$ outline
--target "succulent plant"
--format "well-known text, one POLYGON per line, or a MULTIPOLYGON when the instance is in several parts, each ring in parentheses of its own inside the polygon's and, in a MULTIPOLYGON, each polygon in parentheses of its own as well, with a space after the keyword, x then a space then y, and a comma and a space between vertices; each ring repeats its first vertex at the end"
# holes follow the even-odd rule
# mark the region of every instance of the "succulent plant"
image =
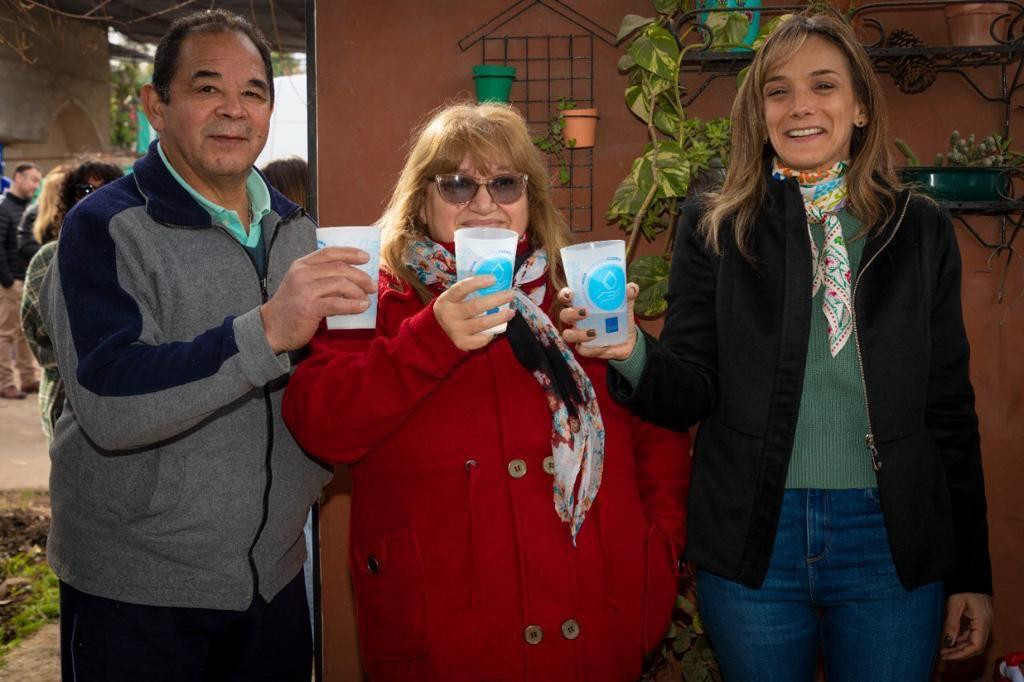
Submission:
MULTIPOLYGON (((951 134, 949 152, 936 154, 934 166, 1002 167, 1015 167, 1024 164, 1024 154, 1010 149, 1012 138, 1004 138, 998 134, 989 135, 978 142, 973 132, 965 138, 955 129, 951 134)), ((897 147, 906 158, 909 166, 919 166, 919 160, 906 142, 896 138, 895 143, 897 147)))

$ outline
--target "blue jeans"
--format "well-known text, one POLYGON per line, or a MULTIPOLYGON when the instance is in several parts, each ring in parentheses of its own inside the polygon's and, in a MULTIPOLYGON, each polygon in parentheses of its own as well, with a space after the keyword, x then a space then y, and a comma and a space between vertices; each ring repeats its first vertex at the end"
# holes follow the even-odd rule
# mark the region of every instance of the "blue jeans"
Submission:
POLYGON ((943 583, 931 583, 909 592, 902 587, 894 568, 876 488, 843 490, 786 490, 768 573, 760 589, 753 589, 704 571, 698 571, 697 588, 700 615, 727 682, 792 682, 813 681, 820 651, 829 682, 929 681, 936 656, 944 613, 943 583))

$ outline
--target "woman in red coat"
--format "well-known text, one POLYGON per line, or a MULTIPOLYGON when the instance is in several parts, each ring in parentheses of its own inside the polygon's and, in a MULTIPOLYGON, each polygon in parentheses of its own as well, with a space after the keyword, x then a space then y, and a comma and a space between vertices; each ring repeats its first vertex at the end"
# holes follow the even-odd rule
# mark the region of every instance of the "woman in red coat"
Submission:
POLYGON ((605 362, 576 358, 553 327, 553 294, 564 284, 558 249, 569 242, 566 225, 550 199, 548 175, 521 116, 507 105, 454 105, 437 113, 417 135, 385 216, 376 332, 319 331, 289 384, 284 403, 285 418, 302 447, 321 459, 350 464, 353 481, 350 554, 364 667, 372 680, 632 680, 641 674, 643 657, 666 631, 676 592, 675 566, 683 544, 683 508, 689 472, 687 436, 643 424, 609 398, 605 362), (467 295, 493 283, 489 276, 455 282, 454 231, 469 226, 503 227, 521 234, 513 290, 466 300, 467 295), (492 335, 483 330, 508 320, 508 333, 492 335), (511 301, 511 310, 477 316, 511 301))

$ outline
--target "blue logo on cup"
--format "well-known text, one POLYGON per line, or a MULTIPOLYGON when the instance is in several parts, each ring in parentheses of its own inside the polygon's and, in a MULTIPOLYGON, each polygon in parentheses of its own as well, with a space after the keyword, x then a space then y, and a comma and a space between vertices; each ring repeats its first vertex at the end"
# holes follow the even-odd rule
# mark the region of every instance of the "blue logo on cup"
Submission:
POLYGON ((510 288, 512 279, 512 264, 508 260, 495 258, 491 258, 483 261, 474 269, 473 275, 493 275, 495 279, 495 283, 489 287, 479 290, 479 294, 482 296, 502 291, 506 289, 510 288))
POLYGON ((597 268, 587 277, 586 286, 587 295, 591 302, 598 308, 605 311, 612 311, 621 308, 624 303, 626 278, 622 267, 614 264, 606 264, 597 268))
POLYGON ((321 248, 325 248, 327 244, 324 240, 318 239, 316 240, 317 248, 319 249, 321 248))

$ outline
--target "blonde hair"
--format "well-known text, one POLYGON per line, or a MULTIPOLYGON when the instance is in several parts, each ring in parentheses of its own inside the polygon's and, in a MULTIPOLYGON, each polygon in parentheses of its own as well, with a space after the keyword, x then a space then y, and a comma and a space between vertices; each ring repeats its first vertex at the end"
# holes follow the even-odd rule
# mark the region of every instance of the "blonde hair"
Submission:
POLYGON ((64 210, 61 200, 62 186, 72 166, 66 164, 62 164, 53 168, 45 175, 37 202, 38 211, 31 231, 37 243, 42 244, 57 238, 62 223, 64 210))
POLYGON ((850 167, 846 175, 849 192, 849 210, 864 225, 855 237, 861 237, 890 218, 894 214, 896 196, 902 186, 895 173, 889 148, 888 119, 884 104, 884 96, 869 57, 850 28, 843 22, 827 14, 797 15, 785 21, 770 35, 756 55, 734 101, 731 114, 732 123, 731 156, 725 181, 720 191, 708 194, 705 199, 706 210, 698 226, 708 248, 717 255, 721 253, 721 234, 729 223, 739 252, 749 260, 748 235, 763 204, 765 193, 765 166, 775 154, 767 135, 763 99, 764 84, 777 67, 790 59, 812 35, 818 37, 839 49, 848 64, 856 101, 865 109, 867 124, 853 130, 850 167))
POLYGON ((529 211, 528 231, 532 246, 546 249, 549 266, 549 281, 555 291, 565 285, 559 250, 570 243, 567 223, 554 204, 550 190, 550 178, 540 153, 533 143, 524 118, 509 105, 457 103, 440 108, 414 134, 411 148, 385 211, 379 222, 382 227, 382 266, 415 289, 424 303, 433 296, 407 267, 406 252, 411 243, 429 237, 427 226, 420 216, 425 202, 427 190, 435 175, 455 172, 467 155, 479 171, 505 165, 528 176, 526 189, 529 211))

